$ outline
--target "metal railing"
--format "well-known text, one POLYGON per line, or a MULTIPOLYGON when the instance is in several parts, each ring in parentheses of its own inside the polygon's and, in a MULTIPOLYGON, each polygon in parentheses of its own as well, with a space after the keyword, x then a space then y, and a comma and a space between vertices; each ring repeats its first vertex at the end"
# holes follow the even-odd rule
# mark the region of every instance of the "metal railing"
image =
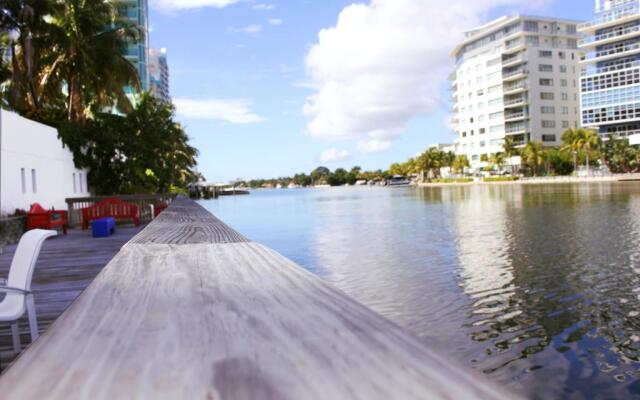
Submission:
POLYGON ((504 106, 507 106, 516 104, 523 103, 526 101, 524 96, 522 96, 522 97, 514 99, 509 99, 511 100, 504 101, 504 106))
POLYGON ((587 53, 584 60, 593 60, 599 58, 618 54, 640 49, 640 43, 634 43, 634 44, 622 46, 594 52, 587 53))
POLYGON ((103 196, 98 196, 78 198, 67 198, 66 200, 68 211, 68 222, 70 227, 79 226, 82 222, 82 209, 89 207, 102 200, 116 198, 138 206, 140 215, 139 216, 140 222, 147 222, 153 219, 150 206, 159 203, 163 203, 170 204, 175 198, 176 194, 152 194, 148 195, 125 195, 103 196))

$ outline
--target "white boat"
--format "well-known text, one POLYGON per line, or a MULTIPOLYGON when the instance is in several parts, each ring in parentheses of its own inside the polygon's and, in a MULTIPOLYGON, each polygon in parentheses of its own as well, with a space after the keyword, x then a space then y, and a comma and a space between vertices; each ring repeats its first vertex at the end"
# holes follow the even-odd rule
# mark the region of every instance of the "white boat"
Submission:
POLYGON ((391 179, 387 180, 387 186, 407 186, 411 184, 410 180, 403 176, 398 175, 394 175, 391 179))

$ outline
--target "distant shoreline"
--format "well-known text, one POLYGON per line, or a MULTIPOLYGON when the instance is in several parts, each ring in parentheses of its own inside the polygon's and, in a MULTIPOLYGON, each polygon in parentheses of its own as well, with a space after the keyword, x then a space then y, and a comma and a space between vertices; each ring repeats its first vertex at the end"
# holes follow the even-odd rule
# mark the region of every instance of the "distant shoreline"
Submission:
POLYGON ((518 180, 514 181, 485 182, 480 180, 471 182, 435 183, 419 183, 415 186, 422 187, 436 187, 459 186, 482 185, 506 185, 539 184, 555 184, 578 183, 592 183, 615 182, 640 182, 640 173, 633 174, 616 174, 607 176, 593 177, 580 177, 568 176, 546 177, 522 178, 518 180))

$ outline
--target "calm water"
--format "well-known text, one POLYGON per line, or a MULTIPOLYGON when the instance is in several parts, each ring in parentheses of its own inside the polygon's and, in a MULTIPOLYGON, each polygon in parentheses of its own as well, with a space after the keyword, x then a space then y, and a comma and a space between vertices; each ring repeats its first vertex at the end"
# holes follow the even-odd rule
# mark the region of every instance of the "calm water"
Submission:
POLYGON ((224 198, 201 203, 247 237, 272 247, 457 360, 533 398, 640 398, 640 183, 552 186, 482 186, 417 189, 411 188, 350 188, 256 191, 249 196, 224 198))

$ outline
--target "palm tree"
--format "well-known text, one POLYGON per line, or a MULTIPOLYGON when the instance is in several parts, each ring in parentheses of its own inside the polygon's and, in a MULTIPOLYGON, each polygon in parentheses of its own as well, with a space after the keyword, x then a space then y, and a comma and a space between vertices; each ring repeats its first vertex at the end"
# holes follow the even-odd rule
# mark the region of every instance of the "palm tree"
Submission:
POLYGON ((470 167, 470 163, 468 157, 465 155, 460 155, 456 156, 452 164, 453 169, 456 173, 460 173, 464 172, 464 169, 470 167))
POLYGON ((524 163, 532 168, 533 174, 535 176, 537 176, 538 168, 544 164, 545 159, 544 148, 542 143, 533 141, 529 141, 525 146, 522 152, 522 156, 524 163))
POLYGON ((11 108, 23 113, 36 112, 42 107, 42 100, 43 94, 39 86, 43 65, 46 65, 47 51, 51 46, 51 41, 49 25, 46 21, 46 16, 52 14, 57 6, 55 2, 48 0, 33 0, 27 3, 20 0, 2 0, 0 4, 0 39, 4 48, 9 50, 10 61, 7 65, 3 64, 2 79, 4 83, 5 100, 11 108))
POLYGON ((59 90, 65 87, 68 94, 66 101, 68 119, 75 122, 83 123, 92 106, 98 109, 110 108, 116 106, 120 111, 129 112, 133 107, 126 94, 126 87, 139 91, 140 83, 136 67, 123 56, 128 45, 138 39, 141 34, 139 28, 120 16, 114 2, 102 0, 65 0, 51 17, 51 33, 55 44, 50 50, 53 56, 51 62, 42 78, 43 85, 52 86, 59 90))
POLYGON ((590 153, 595 150, 599 150, 601 144, 601 140, 598 134, 591 130, 580 128, 572 128, 565 131, 562 135, 562 139, 565 144, 561 149, 564 151, 571 151, 574 156, 574 170, 577 170, 577 154, 582 151, 585 151, 586 155, 586 162, 587 172, 589 171, 590 157, 590 153))
POLYGON ((509 159, 509 163, 512 175, 514 173, 514 169, 511 160, 512 157, 520 155, 520 152, 516 145, 514 141, 513 136, 506 136, 503 143, 503 151, 504 157, 509 159))
POLYGON ((489 160, 490 164, 497 166, 499 170, 503 170, 502 169, 505 163, 505 158, 504 153, 500 152, 493 154, 489 157, 489 160))

